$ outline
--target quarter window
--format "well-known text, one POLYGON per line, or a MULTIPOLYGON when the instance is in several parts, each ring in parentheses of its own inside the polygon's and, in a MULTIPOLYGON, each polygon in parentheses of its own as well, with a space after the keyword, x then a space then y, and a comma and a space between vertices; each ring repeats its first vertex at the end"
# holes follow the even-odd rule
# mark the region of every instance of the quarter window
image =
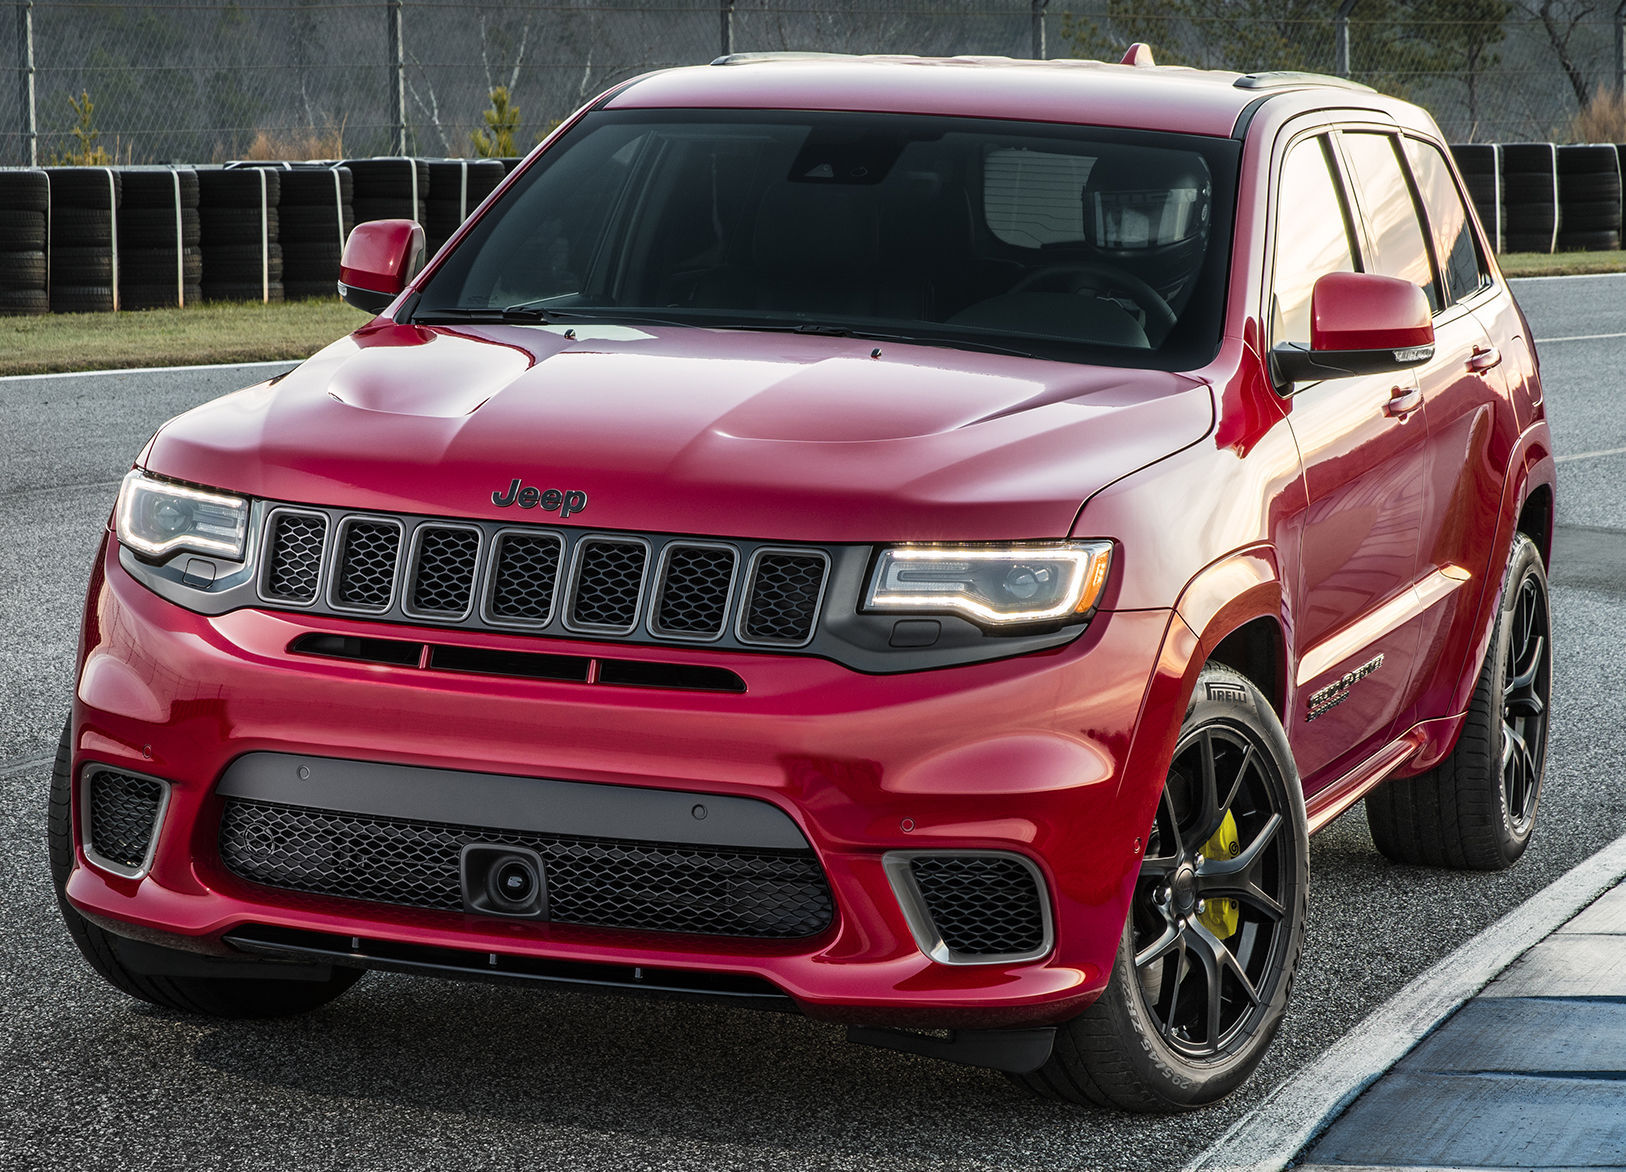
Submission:
POLYGON ((1378 274, 1405 279, 1423 289, 1432 310, 1438 312, 1441 306, 1423 229, 1397 150, 1397 141, 1391 134, 1346 132, 1340 137, 1353 172, 1354 185, 1372 237, 1367 269, 1378 274))
POLYGON ((1431 143, 1408 138, 1403 143, 1419 188, 1433 235, 1436 256, 1446 285, 1447 304, 1454 304, 1484 287, 1488 279, 1470 223, 1470 217, 1442 153, 1431 143))
POLYGON ((1328 273, 1356 271, 1356 266, 1346 209, 1330 168, 1325 138, 1304 138, 1290 147, 1283 163, 1278 194, 1272 308, 1272 344, 1292 342, 1310 344, 1310 299, 1315 280, 1328 273))

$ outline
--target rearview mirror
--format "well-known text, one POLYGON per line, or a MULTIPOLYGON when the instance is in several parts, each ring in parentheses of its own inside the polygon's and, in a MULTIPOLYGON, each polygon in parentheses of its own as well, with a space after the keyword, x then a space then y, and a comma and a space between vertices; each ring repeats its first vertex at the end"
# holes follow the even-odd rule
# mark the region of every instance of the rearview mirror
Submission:
POLYGON ((397 297, 424 264, 425 232, 414 220, 386 219, 361 222, 351 232, 342 253, 338 289, 340 297, 349 304, 371 313, 381 312, 397 297))
POLYGON ((1308 348, 1298 343, 1280 343, 1272 349, 1272 363, 1280 381, 1310 381, 1402 370, 1428 362, 1434 355, 1435 339, 1430 308, 1421 288, 1406 280, 1374 274, 1341 272, 1322 275, 1314 285, 1311 298, 1311 340, 1308 348))

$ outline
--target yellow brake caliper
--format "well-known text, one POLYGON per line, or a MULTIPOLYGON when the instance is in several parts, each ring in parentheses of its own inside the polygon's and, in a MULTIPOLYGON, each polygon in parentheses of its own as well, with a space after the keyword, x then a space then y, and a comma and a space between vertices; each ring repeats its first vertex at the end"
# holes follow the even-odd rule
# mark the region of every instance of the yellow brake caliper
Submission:
MULTIPOLYGON (((1210 899, 1197 919, 1218 939, 1227 939, 1236 933, 1239 923, 1239 902, 1232 899, 1210 899)), ((1228 860, 1236 857, 1240 849, 1236 825, 1233 815, 1228 810, 1219 828, 1198 853, 1204 858, 1211 860, 1228 860)))

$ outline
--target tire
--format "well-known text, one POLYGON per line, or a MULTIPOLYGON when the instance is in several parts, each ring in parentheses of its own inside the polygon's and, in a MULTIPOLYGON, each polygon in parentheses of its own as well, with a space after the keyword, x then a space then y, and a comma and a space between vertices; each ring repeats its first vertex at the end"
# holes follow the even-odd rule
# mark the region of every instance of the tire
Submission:
POLYGON ((11 211, 47 212, 50 207, 50 182, 43 170, 32 169, 28 170, 0 170, 0 209, 11 211))
POLYGON ((1561 232, 1558 237, 1556 251, 1562 252, 1577 251, 1605 251, 1618 250, 1621 245, 1621 233, 1618 229, 1612 230, 1598 230, 1567 232, 1561 232))
POLYGON ((51 310, 50 297, 44 289, 0 289, 0 316, 31 316, 47 314, 51 310))
POLYGON ((1525 234, 1515 232, 1505 226, 1502 252, 1525 252, 1548 253, 1553 252, 1553 239, 1550 231, 1525 234))
POLYGON ((1600 201, 1619 201, 1622 189, 1620 177, 1614 173, 1606 174, 1586 174, 1569 176, 1561 175, 1559 182, 1559 198, 1562 205, 1600 201))
POLYGON ((273 303, 285 301, 285 290, 280 280, 272 280, 269 285, 268 291, 262 294, 261 284, 257 280, 251 283, 235 282, 206 283, 200 288, 205 301, 257 302, 266 301, 273 303))
POLYGON ((47 241, 46 216, 43 212, 23 210, 5 209, 0 211, 0 251, 39 251, 45 248, 47 241))
POLYGON ((267 206, 275 207, 280 201, 280 171, 266 168, 251 168, 239 170, 198 171, 200 209, 223 208, 260 208, 262 195, 261 175, 264 176, 264 199, 267 206))
MULTIPOLYGON (((262 239, 262 217, 258 208, 206 207, 200 210, 200 223, 202 235, 209 245, 251 244, 257 247, 262 239)), ((266 235, 271 242, 277 241, 280 227, 279 210, 273 206, 264 212, 264 226, 266 235)))
POLYGON ((1556 162, 1557 171, 1560 176, 1605 174, 1614 176, 1619 179, 1619 160, 1615 146, 1611 144, 1568 144, 1557 147, 1556 162))
POLYGON ((50 216, 50 232, 53 245, 96 244, 104 247, 111 246, 114 214, 106 205, 92 208, 71 206, 56 208, 50 216))
POLYGON ((334 168, 287 171, 281 175, 281 203, 282 208, 332 206, 337 202, 350 202, 353 198, 354 188, 353 179, 348 169, 338 168, 337 200, 335 196, 334 168))
POLYGON ((53 281, 49 294, 50 310, 54 313, 74 313, 109 312, 114 309, 113 289, 105 285, 76 285, 64 284, 53 281))
MULTIPOLYGON (((176 211, 172 206, 164 209, 122 208, 119 217, 120 249, 139 248, 174 247, 176 232, 176 211)), ((201 226, 198 212, 183 208, 180 225, 183 242, 186 246, 198 246, 201 238, 201 226)))
MULTIPOLYGON (((177 268, 174 251, 161 253, 138 253, 121 255, 119 273, 121 285, 164 284, 174 287, 177 277, 177 268)), ((179 275, 183 283, 198 283, 202 277, 201 260, 197 250, 188 250, 182 258, 179 275)))
POLYGON ((173 215, 178 185, 182 207, 197 207, 199 190, 196 171, 189 168, 163 168, 154 170, 128 169, 121 171, 123 179, 123 208, 168 209, 173 215))
POLYGON ((1550 205, 1556 196, 1553 179, 1550 173, 1537 175, 1523 174, 1511 174, 1504 176, 1503 187, 1505 197, 1509 203, 1529 203, 1550 205))
POLYGON ((113 257, 110 248, 104 246, 84 246, 54 247, 50 254, 50 272, 53 285, 59 282, 69 285, 105 285, 113 280, 113 257))
POLYGON ((1561 204, 1561 231, 1593 231, 1610 228, 1618 229, 1621 223, 1622 205, 1618 199, 1561 204))
POLYGON ((1455 748, 1436 768, 1416 777, 1389 780, 1365 798, 1367 820, 1379 852, 1398 863, 1476 870, 1502 870, 1512 865, 1525 851, 1533 831, 1545 761, 1551 690, 1550 617, 1545 569, 1539 550, 1522 532, 1515 536, 1502 586, 1494 632, 1455 748))
POLYGON ((326 980, 313 980, 231 975, 223 977, 164 975, 161 965, 166 958, 196 966, 195 956, 144 943, 135 945, 87 921, 66 899, 65 887, 74 859, 71 804, 71 757, 70 728, 65 724, 52 771, 47 824, 49 863, 58 907, 69 933, 90 966, 104 979, 127 995, 169 1010, 223 1018, 267 1018, 308 1012, 336 998, 359 980, 363 970, 334 968, 326 980))
POLYGON ((33 289, 46 287, 46 260, 44 252, 37 251, 0 252, 0 287, 33 289))
POLYGON ((1262 1058, 1282 1020, 1302 946, 1307 907, 1308 841, 1301 785, 1281 724, 1256 686, 1229 668, 1211 665, 1204 667, 1183 720, 1170 772, 1158 805, 1109 984, 1096 1003, 1059 1029, 1052 1057, 1038 1072, 1014 1077, 1042 1095, 1138 1112, 1168 1112, 1192 1109, 1216 1101, 1240 1085, 1262 1058))
POLYGON ((45 168, 50 184, 50 197, 53 210, 68 207, 109 208, 111 186, 111 206, 116 207, 121 202, 123 181, 122 173, 117 168, 65 166, 45 168))

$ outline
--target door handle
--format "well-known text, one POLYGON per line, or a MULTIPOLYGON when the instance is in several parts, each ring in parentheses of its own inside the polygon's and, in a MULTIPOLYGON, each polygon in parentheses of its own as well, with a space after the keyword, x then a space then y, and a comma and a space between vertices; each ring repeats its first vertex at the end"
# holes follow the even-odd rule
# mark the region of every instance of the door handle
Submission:
POLYGON ((1384 408, 1387 415, 1403 418, 1421 406, 1423 397, 1421 389, 1415 386, 1403 388, 1399 387, 1393 388, 1391 396, 1384 408))
POLYGON ((1487 348, 1476 346, 1467 364, 1468 370, 1477 373, 1482 373, 1493 368, 1501 363, 1502 357, 1499 349, 1493 346, 1487 348))

